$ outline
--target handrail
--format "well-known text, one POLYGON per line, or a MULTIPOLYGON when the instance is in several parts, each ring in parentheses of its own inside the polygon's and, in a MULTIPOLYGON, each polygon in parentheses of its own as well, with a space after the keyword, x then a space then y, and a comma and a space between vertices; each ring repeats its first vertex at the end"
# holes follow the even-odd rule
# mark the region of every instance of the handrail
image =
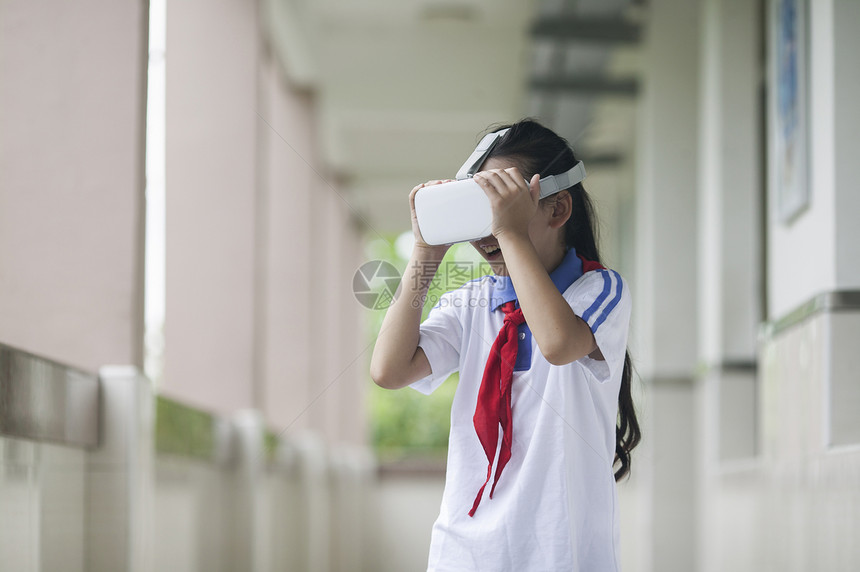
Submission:
POLYGON ((233 461, 233 440, 231 427, 228 421, 213 414, 179 402, 164 396, 156 396, 155 450, 159 453, 201 460, 223 465, 233 461))
POLYGON ((97 446, 99 441, 99 382, 96 374, 83 371, 0 343, 0 435, 43 441, 48 441, 70 446, 85 448, 97 446))
MULTIPOLYGON (((50 442, 81 448, 96 448, 100 443, 101 381, 98 374, 85 371, 0 343, 0 436, 50 442)), ((231 465, 235 460, 235 430, 230 419, 204 411, 160 395, 155 395, 154 449, 157 453, 200 460, 221 465, 231 465)), ((260 438, 264 459, 271 462, 284 442, 280 435, 265 427, 261 427, 260 438)))
POLYGON ((825 312, 829 313, 860 310, 860 290, 839 290, 820 293, 780 318, 763 324, 760 330, 761 339, 769 339, 819 313, 825 312))

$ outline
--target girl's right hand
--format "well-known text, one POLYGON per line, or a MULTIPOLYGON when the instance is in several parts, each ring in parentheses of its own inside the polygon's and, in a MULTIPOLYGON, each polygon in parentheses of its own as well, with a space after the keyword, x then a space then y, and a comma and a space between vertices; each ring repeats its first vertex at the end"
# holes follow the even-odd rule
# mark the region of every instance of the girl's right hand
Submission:
POLYGON ((409 195, 409 200, 411 215, 411 222, 415 242, 414 249, 421 248, 432 254, 440 260, 451 246, 449 245, 430 245, 426 243, 421 235, 417 221, 417 217, 415 212, 414 199, 415 195, 419 189, 426 187, 455 181, 452 179, 434 180, 423 183, 413 188, 409 195))

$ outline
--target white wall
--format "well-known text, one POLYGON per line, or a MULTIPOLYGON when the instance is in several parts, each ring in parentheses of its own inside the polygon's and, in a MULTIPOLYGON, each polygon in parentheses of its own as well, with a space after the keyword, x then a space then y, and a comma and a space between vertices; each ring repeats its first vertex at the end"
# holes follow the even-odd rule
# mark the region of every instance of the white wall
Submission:
POLYGON ((392 475, 381 478, 377 483, 375 496, 378 514, 377 520, 373 524, 377 536, 375 546, 377 572, 417 572, 426 570, 428 559, 432 525, 439 513, 444 485, 444 476, 392 475))
MULTIPOLYGON (((748 221, 758 219, 751 195, 756 194, 754 152, 731 160, 733 154, 756 139, 742 119, 750 112, 757 82, 754 72, 759 31, 750 26, 758 9, 749 3, 732 0, 706 0, 703 80, 704 172, 700 188, 709 207, 702 215, 702 258, 723 260, 717 267, 702 266, 704 294, 701 355, 708 362, 729 362, 730 367, 713 367, 702 372, 697 382, 697 461, 701 477, 696 486, 700 501, 698 570, 847 571, 857 569, 860 555, 855 541, 860 503, 856 485, 860 471, 860 439, 857 343, 860 338, 860 313, 856 309, 833 312, 825 309, 787 327, 760 331, 756 369, 747 364, 750 324, 736 318, 740 308, 756 315, 755 280, 733 266, 755 260, 747 250, 732 259, 718 255, 740 232, 760 235, 748 221), (735 220, 719 218, 732 201, 739 206, 735 220), (720 163, 731 176, 731 184, 718 184, 720 163), (709 165, 711 155, 720 159, 709 165)), ((767 315, 773 322, 823 291, 859 288, 860 259, 857 255, 857 186, 838 176, 853 166, 858 146, 856 136, 856 95, 860 83, 853 63, 857 53, 858 5, 850 1, 811 1, 810 116, 810 207, 787 224, 776 219, 772 188, 767 216, 767 315)))
POLYGON ((0 513, 0 557, 4 570, 23 572, 62 569, 71 572, 84 572, 85 478, 86 452, 52 444, 36 443, 21 439, 2 437, 0 441, 0 513))
POLYGON ((769 216, 768 273, 768 317, 775 320, 820 292, 857 287, 860 283, 860 228, 855 222, 860 206, 853 169, 860 147, 856 134, 860 121, 856 103, 860 85, 860 74, 857 70, 856 55, 860 48, 858 7, 856 2, 841 0, 816 0, 810 4, 809 41, 809 137, 810 207, 789 224, 779 223, 771 212, 769 216))
POLYGON ((828 386, 833 382, 832 372, 844 371, 843 364, 833 359, 832 348, 854 349, 834 354, 843 358, 856 354, 856 339, 838 338, 835 317, 845 315, 856 325, 860 320, 860 312, 834 315, 823 313, 770 340, 762 346, 762 396, 760 408, 762 454, 758 465, 747 471, 756 499, 754 513, 759 533, 748 569, 797 571, 814 570, 843 571, 856 570, 860 563, 860 549, 856 542, 856 532, 860 523, 860 495, 856 486, 860 479, 860 449, 857 442, 848 447, 829 446, 827 436, 830 423, 828 386))

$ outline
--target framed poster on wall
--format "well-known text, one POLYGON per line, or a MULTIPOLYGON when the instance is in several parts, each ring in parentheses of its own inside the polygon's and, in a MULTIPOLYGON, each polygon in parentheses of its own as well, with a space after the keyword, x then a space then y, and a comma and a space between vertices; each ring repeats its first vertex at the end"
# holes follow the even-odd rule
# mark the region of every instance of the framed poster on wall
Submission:
POLYGON ((768 14, 769 41, 768 60, 768 71, 769 99, 768 104, 769 134, 768 150, 772 208, 778 220, 785 224, 789 223, 810 204, 809 176, 807 87, 808 83, 808 9, 807 0, 770 0, 768 14))

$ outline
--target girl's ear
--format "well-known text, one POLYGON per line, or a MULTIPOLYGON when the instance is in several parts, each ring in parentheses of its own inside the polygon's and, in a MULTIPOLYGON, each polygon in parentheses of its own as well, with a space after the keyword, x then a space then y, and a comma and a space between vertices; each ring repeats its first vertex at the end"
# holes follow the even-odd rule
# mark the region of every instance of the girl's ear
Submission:
POLYGON ((550 217, 549 226, 552 228, 560 228, 565 224, 572 214, 572 198, 569 191, 561 191, 554 202, 551 206, 552 210, 550 217))

